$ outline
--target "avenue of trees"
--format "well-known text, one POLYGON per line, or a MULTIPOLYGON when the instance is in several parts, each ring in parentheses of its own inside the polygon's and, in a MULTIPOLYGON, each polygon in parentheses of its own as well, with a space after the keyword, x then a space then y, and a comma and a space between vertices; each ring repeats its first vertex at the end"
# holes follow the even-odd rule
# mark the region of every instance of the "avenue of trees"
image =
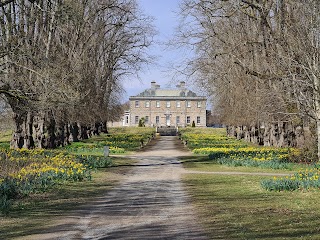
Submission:
POLYGON ((309 139, 311 132, 318 143, 318 157, 320 153, 320 70, 319 62, 320 47, 320 5, 318 0, 183 0, 181 7, 181 14, 182 18, 178 39, 180 44, 191 45, 195 50, 194 58, 188 62, 189 74, 194 76, 198 83, 206 88, 214 101, 215 110, 220 116, 222 122, 229 126, 230 133, 240 137, 266 145, 292 146, 299 145, 296 140, 303 135, 304 140, 309 139), (271 133, 272 136, 267 136, 266 132, 271 133))
POLYGON ((106 130, 106 122, 118 116, 121 111, 119 98, 123 90, 122 81, 126 76, 137 73, 144 64, 148 62, 149 58, 145 50, 151 44, 154 31, 151 24, 152 20, 141 12, 135 0, 1 0, 0 5, 0 93, 13 111, 15 127, 11 147, 18 148, 52 148, 66 144, 70 141, 87 138, 92 134, 97 134, 106 130))

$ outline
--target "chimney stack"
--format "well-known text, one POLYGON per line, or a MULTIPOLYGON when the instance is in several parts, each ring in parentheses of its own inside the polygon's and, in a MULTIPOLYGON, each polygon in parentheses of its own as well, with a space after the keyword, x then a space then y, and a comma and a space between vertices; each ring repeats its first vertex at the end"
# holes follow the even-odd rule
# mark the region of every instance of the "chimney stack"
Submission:
POLYGON ((156 89, 156 83, 157 82, 153 81, 151 83, 151 89, 156 89))
POLYGON ((180 84, 180 89, 185 89, 186 85, 185 81, 181 81, 180 84))

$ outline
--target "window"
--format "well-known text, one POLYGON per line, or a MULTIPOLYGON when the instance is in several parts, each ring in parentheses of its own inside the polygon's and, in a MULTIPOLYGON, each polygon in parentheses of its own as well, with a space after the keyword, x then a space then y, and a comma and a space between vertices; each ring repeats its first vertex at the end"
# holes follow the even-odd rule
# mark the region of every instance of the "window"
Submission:
POLYGON ((159 124, 160 120, 160 117, 158 116, 156 116, 156 124, 159 124))
POLYGON ((126 124, 129 124, 129 116, 126 116, 125 121, 126 124))
POLYGON ((197 116, 197 124, 200 124, 201 122, 200 116, 197 116))
POLYGON ((150 107, 150 102, 148 101, 145 102, 145 107, 148 108, 150 107))
POLYGON ((136 108, 139 107, 139 101, 135 101, 135 106, 136 108))
POLYGON ((187 101, 187 107, 190 108, 191 106, 191 101, 187 101))
POLYGON ((149 116, 146 116, 145 119, 145 123, 148 124, 149 122, 149 116))
POLYGON ((180 124, 180 116, 176 116, 176 123, 177 125, 180 124))
POLYGON ((190 116, 187 116, 186 121, 187 124, 190 124, 191 120, 190 121, 190 116))
POLYGON ((156 101, 156 107, 159 108, 160 106, 160 101, 156 101))
POLYGON ((169 101, 166 102, 166 107, 169 108, 170 108, 171 104, 171 102, 169 101))
POLYGON ((176 107, 179 108, 181 107, 181 102, 179 101, 176 102, 176 107))
POLYGON ((135 116, 135 124, 138 124, 139 122, 139 116, 135 116))
POLYGON ((201 108, 201 101, 198 101, 197 103, 197 107, 200 108, 201 108))

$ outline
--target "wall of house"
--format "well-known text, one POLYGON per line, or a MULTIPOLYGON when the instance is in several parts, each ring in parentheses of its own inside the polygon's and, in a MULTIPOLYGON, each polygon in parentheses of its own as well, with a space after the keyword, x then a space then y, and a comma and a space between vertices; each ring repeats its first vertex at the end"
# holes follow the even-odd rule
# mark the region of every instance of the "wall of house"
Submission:
POLYGON ((203 99, 191 99, 187 100, 169 99, 154 99, 150 100, 146 98, 139 98, 139 100, 134 99, 130 101, 130 118, 131 126, 137 126, 139 121, 143 117, 146 121, 145 125, 150 126, 166 126, 168 122, 169 126, 184 126, 191 125, 194 120, 196 126, 201 127, 206 127, 206 101, 203 99), (170 124, 168 120, 166 116, 170 116, 170 124), (157 124, 156 119, 158 115, 159 122, 157 124), (177 106, 177 102, 180 102, 180 106, 181 107, 177 106), (179 121, 177 124, 177 117, 179 117, 179 121), (136 106, 136 101, 139 103, 136 106), (190 102, 189 107, 187 102, 190 102), (156 103, 159 102, 159 105, 156 103))

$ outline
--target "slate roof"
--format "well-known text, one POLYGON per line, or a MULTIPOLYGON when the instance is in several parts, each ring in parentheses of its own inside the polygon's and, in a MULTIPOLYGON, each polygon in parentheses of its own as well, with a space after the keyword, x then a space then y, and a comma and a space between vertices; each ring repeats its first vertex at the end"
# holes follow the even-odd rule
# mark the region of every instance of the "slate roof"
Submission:
POLYGON ((180 84, 176 86, 176 88, 167 89, 163 88, 162 87, 161 89, 159 84, 158 86, 155 81, 151 82, 151 87, 145 90, 139 94, 132 97, 197 97, 196 93, 193 92, 185 87, 185 83, 184 81, 180 82, 180 84))
POLYGON ((139 97, 196 97, 197 95, 193 92, 189 90, 185 89, 184 90, 178 89, 153 89, 149 88, 151 89, 147 89, 141 93, 136 96, 139 97))

